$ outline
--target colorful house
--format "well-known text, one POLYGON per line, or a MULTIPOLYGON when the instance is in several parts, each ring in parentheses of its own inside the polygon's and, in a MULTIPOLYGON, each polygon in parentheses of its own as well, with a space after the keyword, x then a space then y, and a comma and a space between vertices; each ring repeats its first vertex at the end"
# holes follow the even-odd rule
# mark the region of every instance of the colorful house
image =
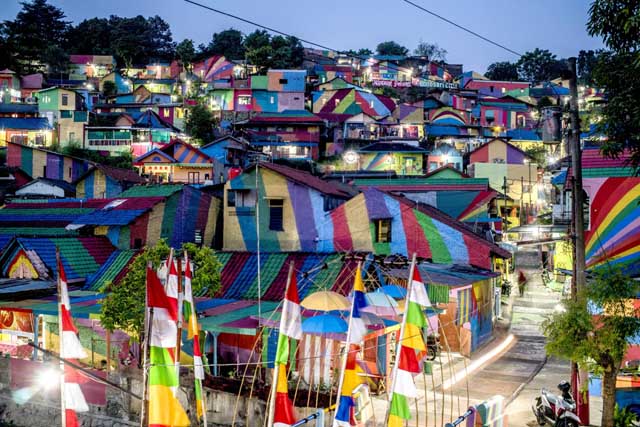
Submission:
POLYGON ((463 165, 463 157, 461 152, 457 150, 452 146, 447 144, 440 144, 428 154, 428 172, 433 172, 442 168, 449 166, 449 165, 459 171, 462 171, 463 165))
MULTIPOLYGON (((636 176, 634 168, 628 163, 630 156, 627 152, 615 160, 603 156, 598 146, 584 148, 582 155, 583 177, 583 188, 588 197, 589 209, 585 237, 586 264, 588 269, 596 269, 608 266, 618 266, 634 277, 640 275, 640 203, 640 179, 636 176)), ((571 169, 569 169, 565 185, 569 188, 573 174, 571 169)))
POLYGON ((382 95, 376 95, 360 88, 345 88, 343 89, 317 91, 312 93, 312 110, 314 113, 333 114, 347 114, 352 116, 361 113, 363 113, 373 117, 380 118, 390 115, 397 105, 392 99, 382 95))
POLYGON ((530 82, 498 81, 475 78, 471 78, 464 83, 463 87, 466 89, 477 90, 480 94, 499 98, 505 95, 507 92, 512 91, 528 90, 530 87, 530 82))
POLYGON ((197 76, 201 81, 209 83, 228 82, 234 78, 234 63, 227 60, 224 56, 218 55, 213 56, 193 63, 193 74, 197 76))
POLYGON ((317 160, 319 153, 320 131, 324 123, 319 117, 305 110, 286 110, 279 113, 261 113, 244 122, 238 124, 242 129, 252 145, 262 149, 263 153, 267 154, 274 158, 283 158, 301 160, 317 160))
POLYGON ((88 121, 88 112, 86 109, 84 97, 78 92, 74 90, 57 87, 52 87, 37 92, 38 104, 40 113, 49 120, 50 125, 55 128, 55 141, 63 147, 71 144, 83 145, 84 128, 88 121))
POLYGON ((225 188, 223 221, 225 230, 223 248, 226 250, 253 251, 257 250, 257 224, 259 224, 261 250, 267 252, 292 251, 316 251, 318 247, 318 239, 327 223, 326 216, 329 211, 348 200, 353 194, 350 189, 326 182, 306 172, 275 164, 264 162, 250 167, 237 177, 227 182, 225 188), (256 180, 258 184, 256 191, 256 180))
POLYGON ((148 175, 150 179, 162 182, 178 182, 194 184, 217 181, 219 176, 223 171, 223 165, 192 145, 180 140, 176 140, 171 143, 160 148, 156 148, 135 159, 133 164, 139 169, 141 174, 148 175))
MULTIPOLYGON (((47 119, 43 117, 0 117, 0 147, 4 147, 9 143, 16 143, 41 147, 45 147, 50 146, 53 142, 53 128, 47 119)), ((4 109, 2 104, 0 104, 0 109, 4 109)))
POLYGON ((9 142, 7 145, 7 166, 12 167, 19 168, 33 178, 47 178, 59 180, 63 180, 70 183, 75 181, 91 167, 94 163, 85 160, 42 149, 9 142))
POLYGON ((97 78, 97 79, 101 78, 110 73, 115 69, 116 63, 115 58, 110 55, 79 55, 75 54, 69 56, 70 67, 69 74, 70 80, 84 80, 97 78))
POLYGON ((422 175, 424 160, 427 150, 415 145, 402 142, 375 142, 375 143, 365 146, 357 150, 358 158, 355 164, 358 166, 359 170, 374 171, 393 171, 398 175, 422 175))
POLYGON ((396 254, 409 257, 415 252, 417 256, 438 264, 463 264, 491 270, 494 258, 510 258, 510 253, 476 234, 464 225, 433 207, 375 189, 366 189, 361 193, 335 209, 329 214, 324 226, 319 230, 318 245, 318 252, 344 251, 371 252, 378 254, 396 254), (363 218, 367 218, 369 226, 363 226, 363 218))
POLYGON ((538 200, 538 191, 536 191, 538 182, 538 167, 529 155, 515 146, 502 139, 493 139, 468 154, 469 163, 467 167, 468 173, 476 178, 488 178, 492 188, 503 192, 506 181, 506 195, 510 198, 519 203, 520 217, 524 218, 524 212, 528 212, 526 217, 531 217, 536 208, 538 200))
POLYGON ((5 103, 20 102, 22 97, 20 90, 20 80, 14 71, 7 69, 3 69, 5 70, 0 70, 0 102, 5 103))
POLYGON ((489 187, 489 181, 485 178, 471 178, 459 175, 459 171, 450 166, 439 169, 436 174, 429 175, 425 178, 405 178, 385 179, 381 178, 355 179, 352 184, 363 190, 368 189, 375 189, 401 195, 415 202, 423 203, 436 208, 459 221, 474 223, 491 222, 493 214, 493 203, 498 194, 489 187))
POLYGON ((81 199, 114 198, 133 185, 145 183, 146 179, 140 176, 133 170, 124 169, 98 164, 93 166, 84 174, 75 181, 76 191, 77 197, 81 199))
POLYGON ((54 180, 46 178, 38 178, 22 186, 15 191, 16 197, 32 199, 35 198, 71 198, 75 197, 76 193, 74 185, 62 180, 54 180))
POLYGON ((1 277, 39 279, 46 280, 55 279, 57 275, 56 249, 60 249, 60 255, 69 283, 84 282, 88 277, 96 272, 115 250, 105 237, 71 237, 31 238, 17 237, 6 245, 0 256, 0 273, 1 277))

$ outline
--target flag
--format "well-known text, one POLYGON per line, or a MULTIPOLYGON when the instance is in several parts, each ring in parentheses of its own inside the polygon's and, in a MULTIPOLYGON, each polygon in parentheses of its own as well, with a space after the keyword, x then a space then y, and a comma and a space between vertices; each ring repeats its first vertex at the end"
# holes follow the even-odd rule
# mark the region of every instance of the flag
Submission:
POLYGON ((404 327, 399 346, 399 354, 397 358, 392 387, 392 396, 389 410, 388 427, 403 427, 406 420, 412 419, 409 407, 409 399, 417 397, 417 390, 413 377, 421 372, 420 362, 426 353, 426 346, 422 334, 422 329, 428 325, 423 309, 431 305, 426 289, 417 268, 414 268, 413 276, 409 284, 410 288, 407 294, 408 299, 403 320, 404 327))
MULTIPOLYGON (((73 361, 88 357, 78 337, 78 331, 72 320, 70 309, 71 309, 67 286, 67 281, 64 267, 58 257, 59 305, 60 356, 60 357, 66 360, 73 361)), ((80 424, 77 416, 77 412, 87 412, 89 409, 79 384, 82 382, 82 377, 70 366, 65 364, 63 367, 64 374, 63 391, 64 401, 60 408, 65 412, 65 427, 78 427, 80 424)))
POLYGON ((193 295, 191 282, 192 278, 191 266, 186 254, 185 257, 184 284, 184 295, 183 316, 187 326, 187 339, 193 339, 193 357, 195 384, 196 406, 198 419, 202 417, 204 413, 205 404, 203 399, 202 386, 202 381, 204 378, 204 371, 199 339, 199 330, 193 295))
POLYGON ((298 340, 302 338, 301 313, 300 303, 297 288, 297 280, 292 268, 290 274, 289 285, 286 293, 281 317, 278 343, 276 357, 276 364, 277 377, 274 379, 276 388, 275 399, 272 403, 275 408, 273 419, 273 427, 283 427, 290 426, 296 422, 293 402, 289 399, 286 369, 290 354, 290 346, 289 339, 294 339, 298 340))
POLYGON ((149 341, 149 354, 150 365, 148 391, 149 401, 149 426, 173 426, 178 427, 189 426, 189 420, 174 391, 179 384, 178 373, 176 367, 176 357, 175 350, 177 341, 178 299, 170 297, 162 286, 156 272, 151 268, 147 266, 147 307, 154 310, 149 341))
POLYGON ((333 425, 334 427, 343 426, 355 426, 355 421, 354 415, 355 403, 353 396, 353 392, 356 387, 362 383, 356 372, 356 358, 358 350, 356 344, 362 342, 367 331, 366 326, 361 316, 361 310, 367 306, 360 265, 358 266, 354 282, 351 313, 349 321, 349 330, 347 335, 348 339, 346 344, 347 352, 346 360, 343 368, 342 381, 339 387, 339 392, 337 405, 333 425))

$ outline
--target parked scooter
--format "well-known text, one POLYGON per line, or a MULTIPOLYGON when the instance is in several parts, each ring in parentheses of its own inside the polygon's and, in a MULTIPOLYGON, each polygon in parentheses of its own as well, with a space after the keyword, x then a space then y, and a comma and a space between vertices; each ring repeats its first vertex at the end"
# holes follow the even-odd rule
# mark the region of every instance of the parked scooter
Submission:
POLYGON ((426 341, 427 351, 427 355, 426 359, 430 361, 435 360, 438 354, 441 352, 442 348, 440 344, 439 336, 435 335, 428 335, 426 341))
POLYGON ((562 392, 561 396, 556 395, 545 389, 541 390, 540 396, 534 398, 532 409, 539 425, 543 425, 548 424, 554 427, 577 427, 581 425, 580 419, 576 414, 576 404, 571 394, 571 386, 567 381, 563 381, 558 385, 558 389, 562 392))

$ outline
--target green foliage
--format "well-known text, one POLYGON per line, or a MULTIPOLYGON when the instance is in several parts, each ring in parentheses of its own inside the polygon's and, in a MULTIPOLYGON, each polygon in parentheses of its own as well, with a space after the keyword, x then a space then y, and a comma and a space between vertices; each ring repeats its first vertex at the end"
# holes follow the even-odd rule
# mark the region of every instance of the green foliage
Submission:
POLYGON ((591 5, 589 12, 589 20, 587 24, 588 33, 592 36, 601 36, 606 46, 617 53, 638 53, 640 46, 640 3, 633 0, 595 0, 591 5))
POLYGON ((65 15, 62 10, 52 5, 48 4, 46 0, 33 0, 28 2, 21 2, 22 8, 13 21, 5 21, 1 28, 4 41, 3 57, 8 53, 9 58, 1 60, 5 62, 12 62, 18 68, 13 71, 24 74, 41 71, 43 66, 47 61, 47 51, 57 50, 65 45, 67 33, 70 26, 68 21, 64 21, 65 15))
POLYGON ((485 74, 486 77, 491 80, 504 81, 519 81, 518 68, 517 63, 512 63, 508 61, 503 61, 501 62, 496 62, 489 65, 485 74))
POLYGON ((69 31, 69 41, 67 45, 70 52, 80 52, 90 54, 96 54, 115 55, 119 65, 123 65, 129 68, 136 64, 146 64, 158 59, 168 60, 173 58, 175 49, 169 24, 157 15, 146 18, 140 15, 128 19, 113 15, 108 18, 94 18, 83 21, 69 31))
POLYGON ((211 55, 222 55, 229 59, 240 59, 244 58, 245 52, 245 48, 243 44, 243 38, 241 32, 232 28, 225 30, 218 33, 214 33, 211 41, 205 50, 206 54, 211 55))
POLYGON ((185 122, 185 131, 201 144, 210 142, 214 138, 213 130, 215 123, 214 118, 212 113, 205 105, 197 104, 189 110, 189 114, 185 122))
POLYGON ((592 3, 587 27, 590 35, 603 37, 605 45, 612 51, 601 54, 593 72, 595 83, 607 91, 608 102, 604 107, 602 113, 603 120, 598 123, 599 130, 609 138, 602 146, 603 154, 614 158, 619 155, 626 149, 630 150, 632 164, 637 168, 640 164, 640 105, 637 101, 640 97, 640 36, 640 3, 626 0, 597 0, 592 3))
POLYGON ((595 83, 593 74, 601 56, 604 51, 602 50, 587 50, 589 51, 580 50, 577 60, 577 68, 578 82, 583 85, 591 86, 595 83))
MULTIPOLYGON (((139 338, 143 329, 146 279, 146 266, 150 261, 155 269, 159 268, 161 262, 169 256, 170 249, 164 240, 160 240, 156 245, 151 247, 147 246, 136 258, 131 265, 127 273, 117 286, 106 285, 102 292, 109 292, 102 305, 100 317, 101 323, 106 329, 111 331, 118 329, 125 331, 135 338, 139 338)), ((206 289, 209 296, 213 296, 220 287, 220 264, 211 248, 199 247, 195 244, 185 243, 176 256, 180 256, 186 250, 194 264, 194 275, 192 281, 193 292, 197 294, 206 289)))
POLYGON ((60 149, 55 146, 50 147, 51 150, 59 152, 63 154, 88 160, 109 166, 127 169, 133 169, 133 157, 131 153, 125 152, 116 156, 105 156, 94 150, 81 149, 78 145, 72 144, 60 149))
POLYGON ((565 75, 567 68, 563 61, 557 59, 556 55, 551 53, 549 50, 536 48, 535 50, 524 53, 517 63, 518 70, 520 78, 524 80, 536 83, 551 80, 565 75))
POLYGON ((367 57, 372 55, 373 51, 367 48, 361 48, 356 51, 356 50, 351 49, 345 52, 346 54, 361 57, 367 57))
POLYGON ((609 269, 596 275, 596 279, 589 283, 583 294, 579 296, 578 301, 564 301, 566 311, 557 313, 543 323, 543 329, 547 338, 547 351, 551 354, 567 358, 586 366, 598 367, 606 369, 612 366, 619 366, 628 347, 628 339, 640 333, 640 319, 627 305, 627 301, 635 298, 640 290, 640 284, 616 269, 609 269), (603 309, 605 314, 596 322, 587 309, 585 301, 603 309))
POLYGON ((196 53, 193 40, 189 39, 185 39, 176 46, 176 54, 181 61, 185 67, 193 61, 195 57, 196 53))
POLYGON ((615 380, 624 356, 629 346, 628 340, 640 333, 640 313, 627 302, 636 298, 640 289, 640 283, 623 274, 620 270, 610 268, 597 274, 595 278, 578 297, 576 301, 567 301, 563 303, 565 310, 554 314, 542 323, 542 327, 547 339, 546 349, 549 354, 569 359, 577 363, 582 367, 603 375, 603 408, 602 423, 603 427, 614 427, 615 380), (592 315, 587 306, 587 301, 591 307, 599 308, 602 313, 597 316, 592 315))
POLYGON ((265 31, 257 30, 247 36, 244 41, 244 45, 246 50, 246 59, 252 64, 260 68, 262 72, 270 68, 278 68, 282 69, 293 68, 297 68, 301 66, 304 58, 304 48, 298 39, 294 37, 290 37, 276 36, 272 37, 265 31))
POLYGON ((401 45, 394 41, 387 41, 377 44, 376 50, 379 55, 396 55, 405 56, 408 54, 409 50, 405 47, 401 45))
POLYGON ((117 89, 116 85, 113 81, 107 80, 103 83, 102 91, 104 96, 107 97, 114 95, 117 93, 117 89))
POLYGON ((435 43, 431 43, 420 40, 417 46, 414 50, 414 54, 418 56, 423 56, 427 58, 431 61, 446 61, 447 50, 441 48, 435 43))
POLYGON ((626 408, 620 408, 616 403, 614 414, 614 427, 631 427, 636 425, 636 416, 633 412, 626 408))
POLYGON ((181 250, 187 252, 190 260, 194 262, 195 274, 192 280, 192 287, 194 294, 199 294, 206 289, 208 296, 213 297, 220 286, 220 272, 222 266, 215 255, 213 249, 206 247, 201 247, 192 243, 184 243, 181 250))
POLYGON ((533 158, 535 163, 541 167, 545 167, 546 163, 546 154, 547 152, 545 147, 532 147, 525 150, 526 153, 533 158))

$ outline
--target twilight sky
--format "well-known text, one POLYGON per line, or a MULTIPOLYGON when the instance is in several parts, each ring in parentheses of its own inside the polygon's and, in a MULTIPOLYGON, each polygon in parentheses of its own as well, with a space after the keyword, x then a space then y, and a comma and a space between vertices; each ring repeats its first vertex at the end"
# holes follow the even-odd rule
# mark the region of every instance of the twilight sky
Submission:
MULTIPOLYGON (((484 72, 490 63, 503 60, 516 61, 516 56, 475 37, 415 8, 400 0, 325 0, 318 2, 307 0, 198 0, 203 4, 244 17, 262 24, 339 50, 343 49, 367 47, 373 50, 379 41, 394 40, 413 50, 420 39, 436 43, 448 51, 447 60, 451 63, 464 63, 464 69, 484 72)), ((447 1, 413 0, 418 4, 521 53, 538 47, 549 49, 560 57, 576 56, 581 49, 594 49, 602 46, 601 40, 588 37, 585 28, 590 0, 465 0, 447 1)), ((53 4, 63 9, 70 20, 76 23, 94 16, 106 17, 112 14, 123 16, 152 15, 158 14, 171 25, 174 41, 190 37, 197 44, 209 41, 212 33, 233 27, 247 33, 254 31, 255 27, 178 0, 48 0, 53 4)), ((0 20, 13 19, 20 8, 19 0, 1 0, 0 20)))

